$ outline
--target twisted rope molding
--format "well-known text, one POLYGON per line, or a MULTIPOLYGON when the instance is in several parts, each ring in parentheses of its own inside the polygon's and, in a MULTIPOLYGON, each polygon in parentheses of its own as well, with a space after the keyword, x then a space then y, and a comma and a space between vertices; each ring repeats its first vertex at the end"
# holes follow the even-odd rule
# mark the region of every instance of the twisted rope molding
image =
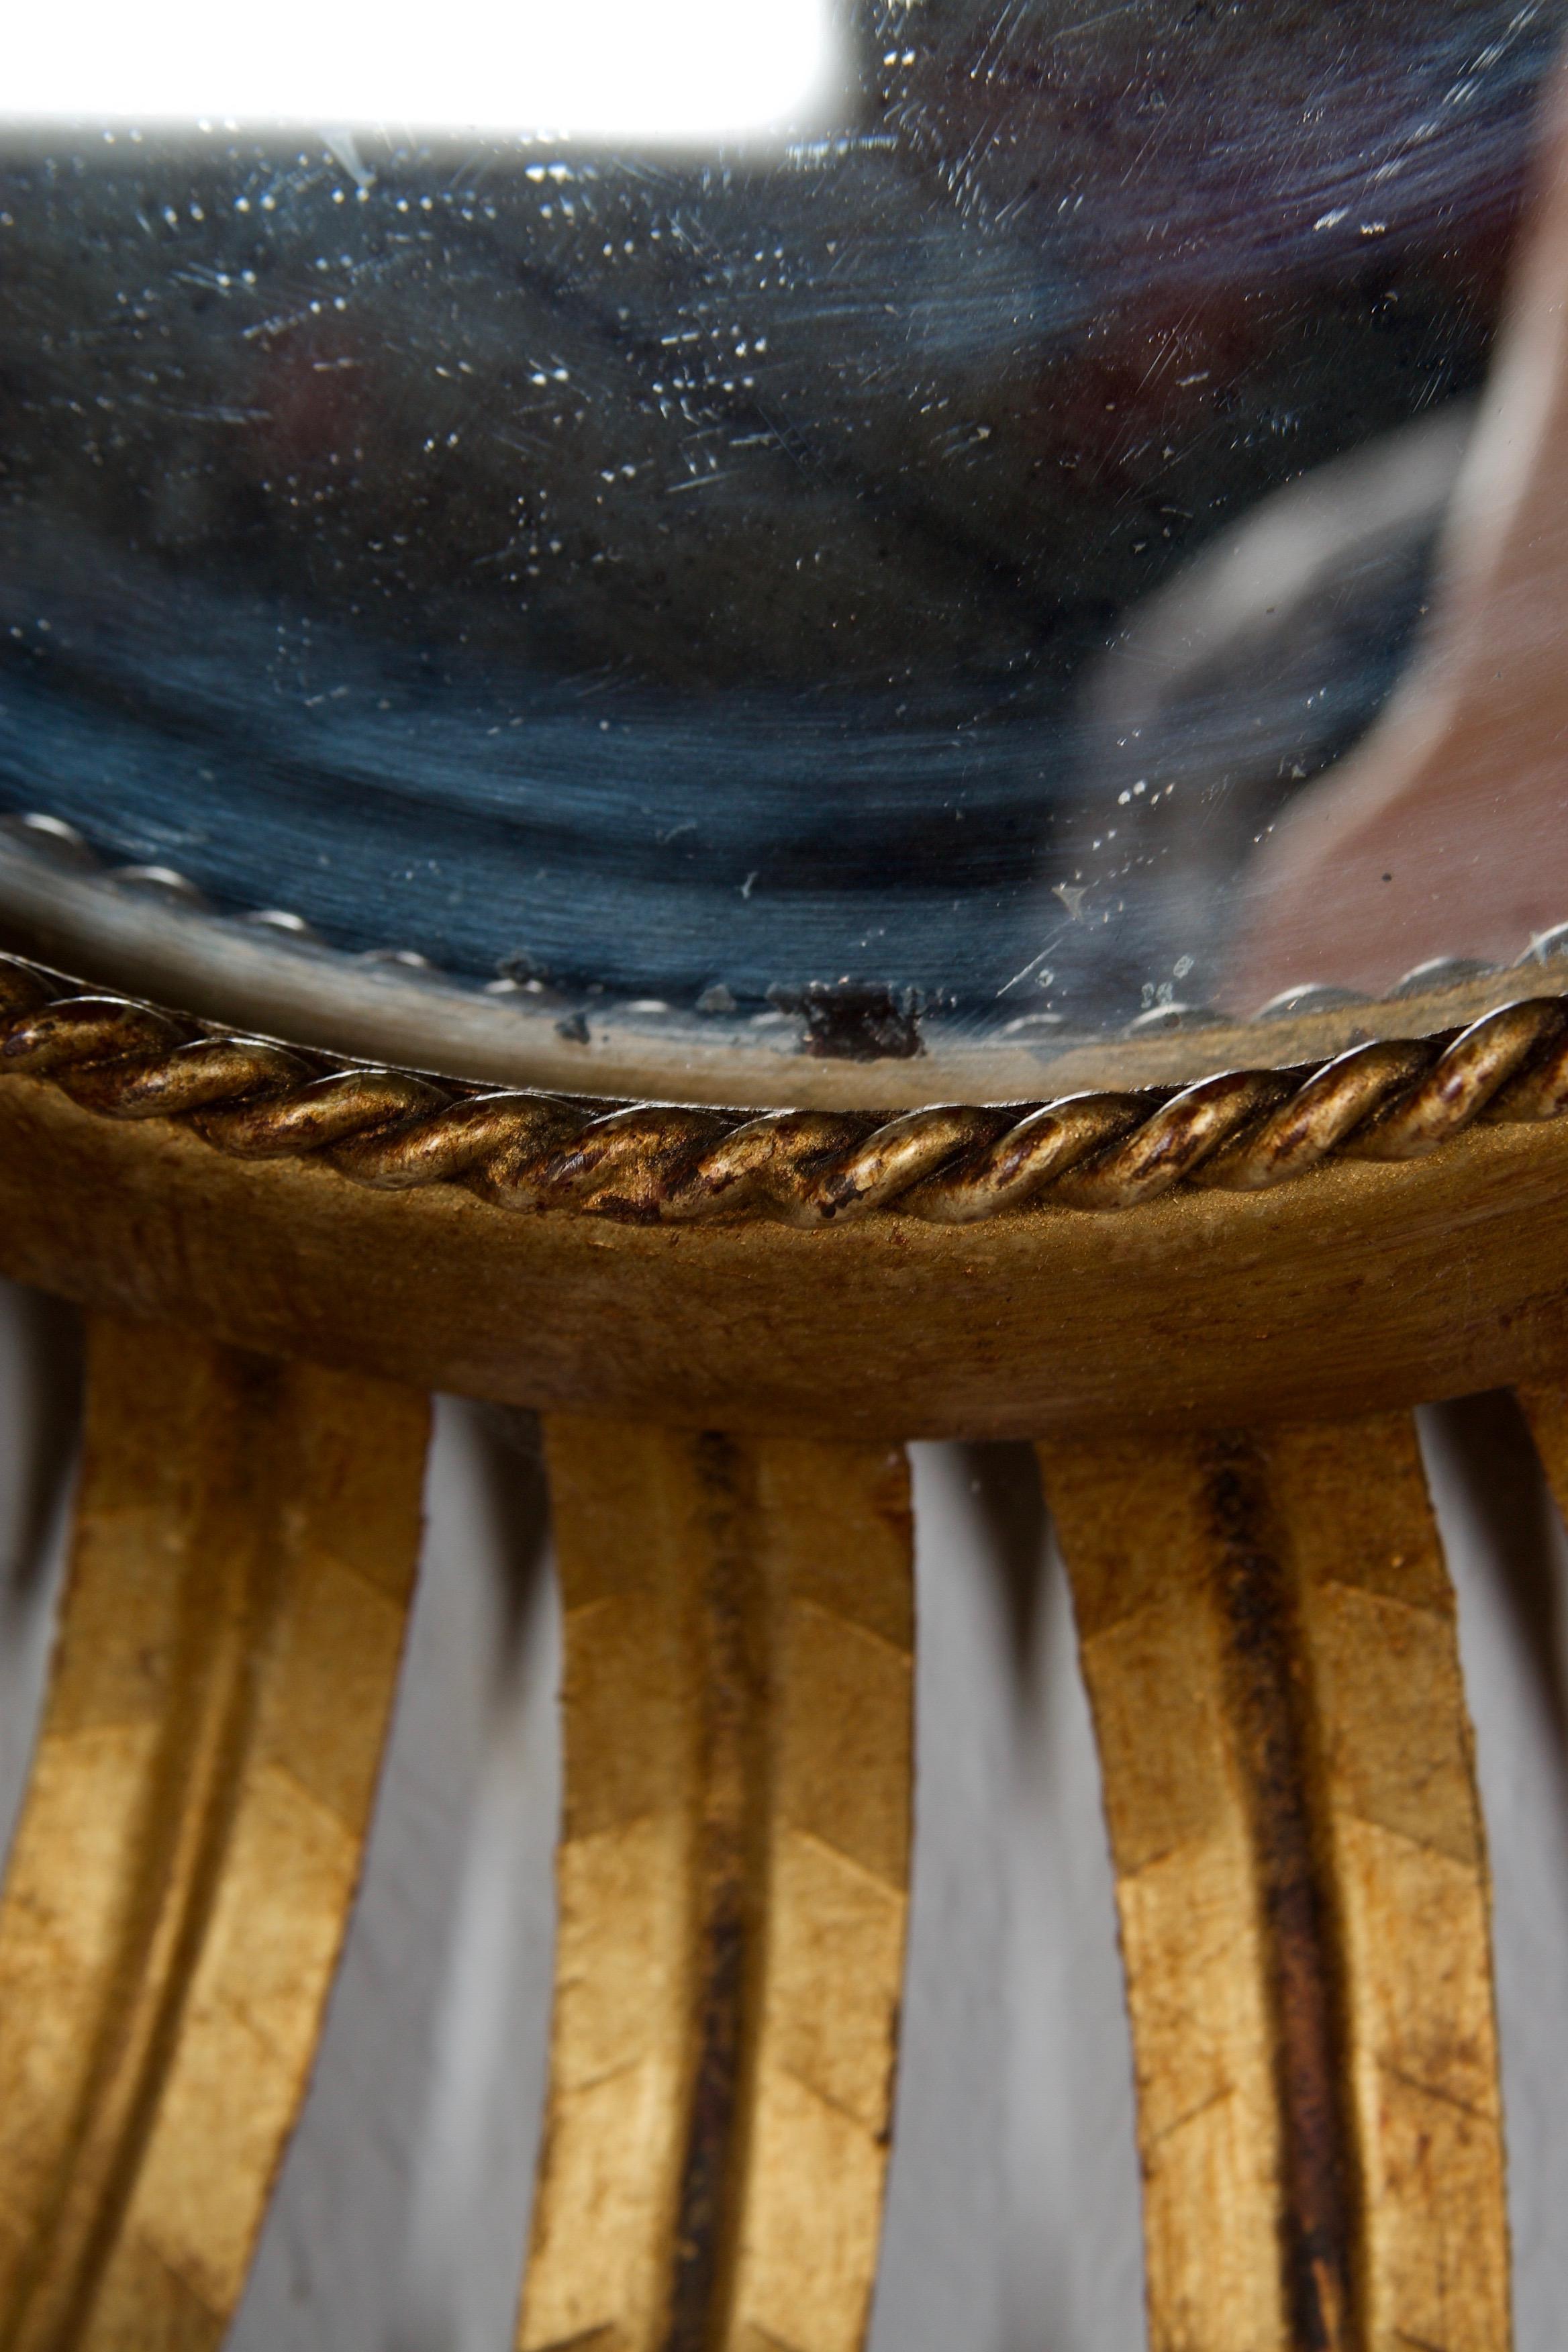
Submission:
POLYGON ((356 1183, 389 1191, 457 1182, 508 1210, 571 1210, 637 1222, 680 1223, 763 1213, 804 1228, 842 1223, 882 1210, 960 1225, 1046 1202, 1088 1212, 1131 1208, 1184 1185, 1252 1192, 1300 1179, 1337 1157, 1399 1161, 1428 1157, 1479 1120, 1539 1123, 1568 1111, 1568 999, 1539 996, 1507 1004, 1457 1032, 1357 1045, 1317 1066, 1223 1072, 1182 1087, 1090 1093, 1000 1108, 938 1105, 901 1114, 705 1108, 661 1103, 608 1103, 521 1090, 487 1090, 252 1038, 121 997, 93 993, 16 958, 0 956, 0 1071, 48 1079, 86 1109, 116 1118, 172 1118, 239 1159, 313 1157, 356 1183))

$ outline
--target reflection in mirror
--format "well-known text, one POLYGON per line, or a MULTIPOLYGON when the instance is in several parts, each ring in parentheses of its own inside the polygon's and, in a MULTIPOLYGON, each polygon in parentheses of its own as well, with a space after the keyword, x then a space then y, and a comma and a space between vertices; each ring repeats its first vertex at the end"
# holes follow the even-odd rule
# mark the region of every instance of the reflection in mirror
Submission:
POLYGON ((1254 865, 1252 898, 1230 986, 1241 1005, 1308 958, 1324 977, 1380 992, 1406 966, 1440 957, 1506 965, 1531 934, 1549 933, 1568 919, 1568 858, 1563 846, 1563 749, 1568 719, 1563 647, 1568 575, 1568 82, 1560 79, 1546 110, 1526 232, 1513 268, 1503 331, 1443 528, 1431 618, 1400 691, 1355 751, 1288 812, 1254 865))
POLYGON ((1431 957, 1510 961, 1568 909, 1549 828, 1557 550, 1535 530, 1560 425, 1551 196, 1521 236, 1538 112, 1564 23, 1561 0, 1169 11, 1149 0, 1087 16, 1060 0, 876 0, 852 16, 840 121, 759 147, 545 137, 11 122, 0 153, 0 905, 12 919, 45 887, 79 952, 102 906, 61 857, 131 869, 148 927, 195 907, 418 973, 428 964, 572 1047, 616 1021, 666 1036, 672 1073, 702 1038, 884 1062, 999 1041, 1041 1053, 1215 1003, 1240 1013, 1306 982, 1381 992, 1431 957))

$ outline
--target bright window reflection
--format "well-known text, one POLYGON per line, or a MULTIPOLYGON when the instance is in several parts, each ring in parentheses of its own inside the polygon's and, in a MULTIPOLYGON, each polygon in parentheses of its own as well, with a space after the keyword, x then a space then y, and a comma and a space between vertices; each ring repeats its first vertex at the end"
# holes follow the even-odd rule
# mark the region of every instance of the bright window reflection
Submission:
POLYGON ((426 131, 523 131, 683 142, 826 125, 839 110, 843 62, 830 0, 569 0, 455 1, 433 13, 426 0, 270 0, 260 14, 204 0, 55 0, 55 5, 21 12, 8 28, 0 117, 405 126, 426 131))

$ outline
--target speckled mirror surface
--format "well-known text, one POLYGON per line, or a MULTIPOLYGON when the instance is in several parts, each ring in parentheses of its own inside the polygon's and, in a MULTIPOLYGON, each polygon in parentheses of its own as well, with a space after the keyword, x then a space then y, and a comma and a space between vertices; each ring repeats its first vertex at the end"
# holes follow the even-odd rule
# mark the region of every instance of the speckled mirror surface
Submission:
MULTIPOLYGON (((1432 876, 1354 824, 1343 892, 1298 845, 1432 661, 1464 486, 1515 308, 1563 5, 1078 5, 925 0, 859 18, 843 128, 763 152, 614 151, 582 142, 13 125, 0 139, 0 905, 59 951, 188 929, 191 962, 301 958, 300 1003, 384 982, 546 1040, 549 1076, 613 1031, 668 1080, 716 1051, 1002 1073, 1217 1007, 1234 1016, 1300 988, 1381 994, 1435 956, 1507 965, 1568 910, 1554 784, 1432 876)), ((1402 839, 1436 840, 1425 784, 1402 839)))

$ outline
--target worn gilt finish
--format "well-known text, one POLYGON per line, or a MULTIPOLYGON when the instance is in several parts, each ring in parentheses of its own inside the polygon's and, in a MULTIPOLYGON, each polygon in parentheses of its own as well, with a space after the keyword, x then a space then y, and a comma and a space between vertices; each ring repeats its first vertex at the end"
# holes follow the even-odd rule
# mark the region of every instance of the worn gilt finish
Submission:
POLYGON ((1151 2341, 1157 2352, 1392 2352, 1396 2346, 1498 2352, 1510 2341, 1508 2245, 1485 1856, 1448 1586, 1410 1420, 1399 1415, 1357 1423, 1043 1446, 1043 1471, 1068 1568, 1101 1759, 1137 2056, 1151 2341))
POLYGON ((1430 1158, 1401 1165, 1342 1162, 1306 1182, 1247 1196, 1185 1189, 1113 1218, 1051 1207, 954 1228, 890 1215, 806 1233, 769 1219, 671 1228, 581 1216, 514 1216, 451 1186, 393 1194, 353 1185, 312 1161, 235 1161, 172 1123, 109 1120, 80 1108, 43 1079, 0 1082, 0 1272, 93 1307, 195 1324, 231 1344, 346 1364, 430 1389, 663 1423, 839 1438, 1016 1437, 1145 1419, 1218 1424, 1398 1406, 1568 1371, 1568 1122, 1479 1126, 1430 1158))
POLYGON ((907 1472, 897 1451, 731 1440, 559 1419, 546 1424, 565 1627, 565 1814, 558 1863, 561 1921, 549 2113, 519 2344, 527 2352, 857 2352, 875 2274, 892 2091, 910 1862, 911 1550, 907 1472))
POLYGON ((529 2352, 858 2352, 875 2278, 909 1887, 911 1534, 900 1439, 925 1433, 1037 1438, 1070 1569, 1103 1757, 1138 2060, 1154 2352, 1504 2352, 1509 2284, 1484 1862, 1448 1593, 1406 1411, 1423 1398, 1515 1382, 1561 1493, 1568 1435, 1568 1011, 1535 997, 1437 1035, 1363 1041, 1321 1062, 1022 1106, 769 1114, 494 1093, 222 1033, 10 963, 0 1053, 0 1265, 140 1323, 98 1326, 87 1486, 57 1684, 0 1921, 0 2349, 218 2342, 305 2080, 353 1883, 394 1675, 416 1526, 424 1388, 448 1387, 543 1408, 566 1618, 566 1792, 552 2088, 518 2344, 529 2352), (126 1660, 169 1658, 150 1696, 126 1660), (374 1630, 342 1631, 350 1593, 374 1630))
POLYGON ((1521 1388, 1519 1401, 1523 1410, 1560 1513, 1568 1516, 1568 1380, 1521 1388))
MULTIPOLYGON (((269 1020, 296 1042, 252 1037, 0 956, 0 1269, 140 1323, 97 1322, 78 1536, 43 1731, 0 1906, 0 2352, 194 2352, 221 2340, 304 2085, 354 1884, 403 1636, 429 1387, 543 1409, 565 1616, 565 1792, 552 2072, 519 2352, 859 2352, 872 2294, 890 2115, 910 1856, 912 1544, 902 1440, 924 1433, 1035 1439, 1068 1570, 1101 1757, 1136 2053, 1152 2352, 1507 2352, 1510 2273, 1484 1844, 1448 1588, 1409 1408, 1493 1384, 1517 1387, 1560 1503, 1568 1503, 1568 999, 1546 985, 1563 940, 1553 845, 1564 719, 1560 614, 1568 552, 1568 143, 1560 70, 1489 377, 1433 568, 1435 616, 1377 724, 1247 845, 1227 997, 1284 1015, 1213 1030, 1194 1007, 1111 1049, 1088 1037, 1037 1066, 1019 1021, 980 1054, 961 1034, 817 1056, 793 1101, 794 1057, 687 1018, 684 1102, 590 1098, 668 1082, 678 1052, 629 1015, 518 1022, 489 992, 264 941, 159 866, 100 875, 74 828, 36 809, 0 840, 7 937, 230 1021, 269 1020), (1381 1005, 1290 982, 1324 951, 1323 975, 1392 990, 1381 1005), (321 1047, 425 1057, 449 1076, 365 1065, 321 1047), (1052 1098, 979 1102, 992 1070, 1052 1098), (1529 924, 1541 962, 1498 971, 1529 924)), ((80 706, 35 763, 81 757, 80 706)))
POLYGON ((1461 1030, 1355 1044, 1314 1066, 1220 1070, 1183 1086, 1081 1093, 1010 1106, 933 1105, 900 1113, 812 1110, 730 1111, 666 1103, 610 1103, 531 1091, 489 1092, 406 1072, 350 1064, 69 987, 15 959, 0 959, 0 1073, 47 1076, 85 1107, 112 1118, 188 1121, 216 1149, 241 1159, 312 1158, 359 1184, 397 1192, 461 1182, 498 1206, 682 1224, 761 1213, 808 1228, 891 1211, 939 1224, 970 1224, 1047 1202, 1084 1211, 1128 1210, 1188 1184, 1245 1194, 1298 1180, 1342 1156, 1397 1163, 1429 1157, 1483 1118, 1522 1126, 1557 1119, 1568 1108, 1568 1001, 1534 995, 1488 1012, 1461 1030))
POLYGON ((860 2352, 873 2289, 890 2116, 910 1859, 912 1545, 902 1440, 921 1433, 1035 1439, 1068 1569, 1102 1764, 1136 2054, 1152 2352, 1507 2352, 1509 2256, 1484 1848, 1454 1616, 1409 1408, 1493 1384, 1517 1387, 1560 1504, 1568 1504, 1568 1014, 1552 822, 1562 759, 1567 180, 1561 80, 1490 375, 1434 566, 1436 615, 1378 723, 1247 847, 1240 941, 1221 990, 1249 1024, 1168 1004, 1115 1045, 1004 1018, 988 1045, 910 1013, 895 1043, 772 1033, 632 1003, 557 1021, 399 958, 348 960, 202 910, 166 867, 97 872, 86 842, 47 809, 5 825, 0 890, 10 943, 212 1015, 164 1011, 0 955, 0 1269, 136 1323, 97 1322, 78 1536, 39 1749, 0 1903, 0 2352, 216 2352, 309 2069, 358 1867, 414 1569, 426 1389, 448 1386, 544 1410, 565 1623, 565 1791, 552 2069, 519 2352, 860 2352), (1324 953, 1321 977, 1389 991, 1381 1003, 1291 983, 1324 953))
POLYGON ((219 2345, 237 2303, 270 2187, 304 2092, 359 1867, 398 1663, 418 1536, 426 1402, 387 1383, 230 1354, 187 1333, 99 1321, 89 1334, 87 1440, 74 1547, 38 1749, 0 1905, 0 2343, 7 2352, 193 2352, 219 2345))

